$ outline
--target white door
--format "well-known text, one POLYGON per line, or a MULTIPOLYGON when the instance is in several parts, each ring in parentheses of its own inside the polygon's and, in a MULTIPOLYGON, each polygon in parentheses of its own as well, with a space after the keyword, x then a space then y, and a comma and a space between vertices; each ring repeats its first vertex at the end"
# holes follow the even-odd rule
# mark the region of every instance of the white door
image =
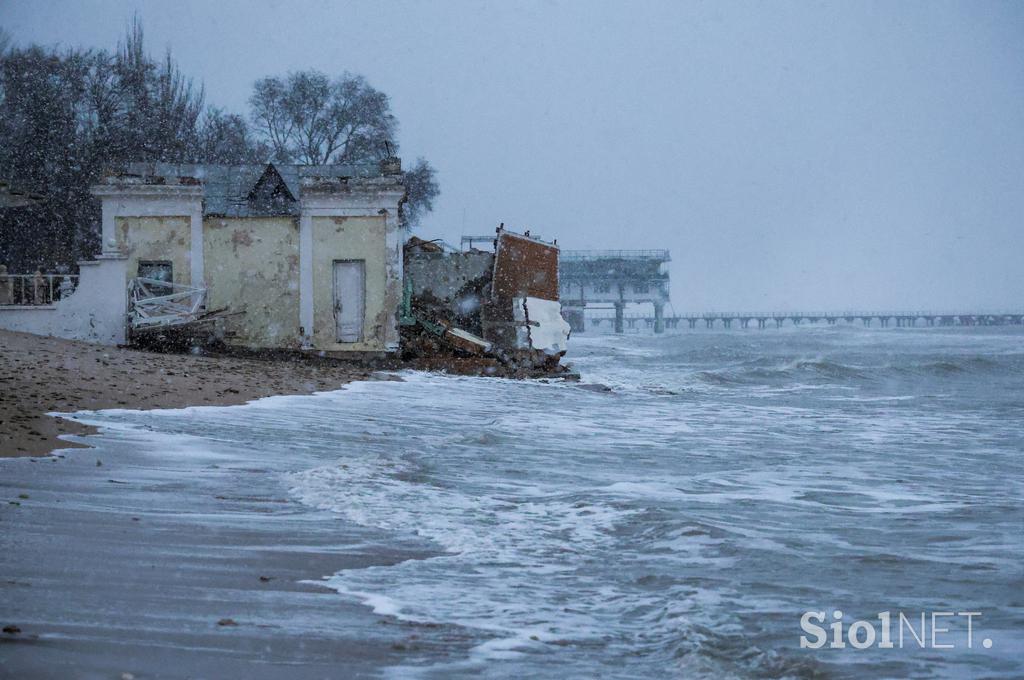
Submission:
POLYGON ((365 262, 361 260, 334 261, 334 314, 336 322, 338 342, 360 342, 363 338, 363 329, 365 301, 365 262))

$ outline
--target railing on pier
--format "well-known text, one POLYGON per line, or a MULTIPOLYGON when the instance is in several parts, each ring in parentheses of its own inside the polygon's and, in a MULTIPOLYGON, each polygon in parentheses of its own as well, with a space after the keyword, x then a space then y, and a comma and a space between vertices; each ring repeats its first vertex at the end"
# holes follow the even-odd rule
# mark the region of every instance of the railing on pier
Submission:
POLYGON ((15 305, 19 306, 38 305, 50 305, 68 297, 75 291, 78 285, 79 275, 69 274, 37 274, 0 274, 0 305, 15 305))
POLYGON ((560 255, 560 261, 586 261, 604 259, 624 259, 631 260, 654 259, 665 261, 670 261, 669 251, 665 249, 650 249, 648 250, 561 250, 560 255))
MULTIPOLYGON (((751 322, 756 322, 758 328, 766 328, 769 322, 780 328, 788 321, 791 325, 798 326, 806 323, 811 325, 821 322, 834 325, 841 321, 848 323, 860 322, 869 327, 872 321, 877 321, 881 327, 888 327, 891 321, 900 327, 913 326, 921 319, 929 326, 1024 325, 1024 311, 979 311, 975 312, 925 311, 846 311, 842 312, 701 312, 679 313, 663 316, 662 321, 668 328, 675 328, 684 320, 692 330, 702 320, 707 328, 713 328, 717 322, 724 328, 731 328, 734 321, 738 321, 741 328, 747 328, 751 322)), ((638 322, 650 326, 654 326, 658 318, 647 313, 632 313, 620 315, 621 321, 633 328, 638 322)), ((608 315, 587 315, 586 322, 597 325, 605 321, 615 322, 616 317, 608 315)))

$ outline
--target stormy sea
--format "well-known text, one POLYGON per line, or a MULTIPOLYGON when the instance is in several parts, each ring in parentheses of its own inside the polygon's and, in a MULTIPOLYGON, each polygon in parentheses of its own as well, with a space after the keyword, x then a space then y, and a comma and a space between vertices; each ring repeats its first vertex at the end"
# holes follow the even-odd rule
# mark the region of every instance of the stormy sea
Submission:
MULTIPOLYGON (((579 383, 459 377, 410 372, 310 396, 269 398, 243 406, 143 412, 107 411, 81 415, 104 429, 89 441, 107 456, 148 445, 211 467, 210 461, 240 461, 267 474, 283 499, 332 521, 361 524, 397 541, 423 543, 433 556, 321 575, 331 597, 366 605, 391 624, 450 631, 451 647, 440 638, 418 647, 412 634, 403 659, 379 670, 386 677, 598 677, 1021 677, 1024 673, 1024 335, 1021 328, 876 329, 832 327, 576 336, 567 359, 583 376, 579 383), (891 630, 892 646, 801 648, 801 616, 822 611, 831 644, 833 625, 865 620, 882 636, 879 612, 907 618, 891 630), (975 612, 970 648, 962 612, 975 612)), ((308 624, 311 636, 338 623, 321 614, 308 624)))

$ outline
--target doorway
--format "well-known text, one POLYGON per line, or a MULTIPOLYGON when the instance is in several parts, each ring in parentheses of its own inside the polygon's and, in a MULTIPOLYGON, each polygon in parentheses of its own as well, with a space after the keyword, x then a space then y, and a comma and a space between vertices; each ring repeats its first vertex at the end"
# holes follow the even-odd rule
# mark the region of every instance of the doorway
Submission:
POLYGON ((365 311, 365 260, 335 260, 333 264, 333 294, 337 341, 344 343, 362 342, 365 311))

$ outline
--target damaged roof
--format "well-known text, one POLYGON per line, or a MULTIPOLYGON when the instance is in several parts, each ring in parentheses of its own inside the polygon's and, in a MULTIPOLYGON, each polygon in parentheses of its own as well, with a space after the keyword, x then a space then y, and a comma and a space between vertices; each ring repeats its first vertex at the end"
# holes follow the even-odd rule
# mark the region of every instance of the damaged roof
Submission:
POLYGON ((340 165, 257 164, 239 165, 146 163, 129 163, 124 171, 110 175, 107 181, 114 183, 128 179, 140 180, 143 184, 164 185, 201 185, 203 189, 203 216, 244 217, 275 215, 297 215, 303 184, 324 182, 344 184, 351 179, 367 179, 390 177, 400 180, 400 166, 394 163, 395 159, 388 159, 380 164, 340 165))

